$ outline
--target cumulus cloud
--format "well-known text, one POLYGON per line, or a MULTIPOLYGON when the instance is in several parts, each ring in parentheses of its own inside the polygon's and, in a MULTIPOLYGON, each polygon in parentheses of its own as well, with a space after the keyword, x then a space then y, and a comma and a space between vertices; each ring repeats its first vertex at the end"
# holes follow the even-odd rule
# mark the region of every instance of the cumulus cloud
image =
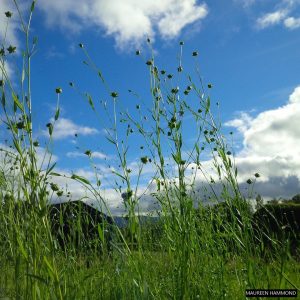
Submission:
POLYGON ((232 120, 228 121, 225 123, 223 124, 226 126, 234 127, 238 129, 238 131, 242 133, 246 131, 250 126, 252 121, 252 117, 248 114, 245 112, 241 112, 238 118, 236 118, 232 120))
POLYGON ((259 29, 263 29, 276 25, 282 25, 287 28, 290 29, 296 29, 300 27, 300 18, 294 17, 293 15, 296 8, 300 6, 300 1, 298 0, 282 0, 277 2, 277 4, 274 11, 270 12, 264 14, 256 20, 256 27, 259 29))
POLYGON ((287 10, 283 9, 284 10, 279 10, 274 12, 268 13, 257 19, 257 24, 258 28, 263 29, 277 24, 281 23, 283 19, 287 16, 288 12, 287 10))
POLYGON ((257 172, 261 174, 259 189, 263 195, 273 197, 274 191, 278 192, 277 196, 282 195, 282 190, 286 187, 285 195, 291 196, 299 192, 300 172, 300 148, 299 144, 300 130, 299 124, 300 114, 300 85, 294 89, 286 104, 275 109, 262 112, 254 118, 249 117, 250 122, 246 128, 244 123, 245 115, 240 118, 227 122, 227 126, 231 126, 235 127, 242 133, 243 139, 243 149, 237 154, 235 159, 239 172, 239 179, 242 183, 253 174, 257 172), (286 186, 291 180, 297 184, 286 186), (268 190, 262 190, 264 186, 268 186, 268 190), (272 196, 269 191, 271 190, 271 185, 273 189, 272 196))
MULTIPOLYGON (((84 136, 98 134, 99 132, 97 129, 85 126, 81 126, 74 123, 71 119, 61 118, 56 121, 53 132, 53 138, 58 140, 60 139, 64 139, 69 137, 73 137, 75 134, 79 134, 84 136)), ((43 133, 46 136, 48 136, 48 131, 44 130, 43 133)))
MULTIPOLYGON (((104 160, 110 159, 110 156, 107 155, 101 152, 95 151, 94 153, 93 151, 91 155, 92 157, 93 158, 104 160)), ((86 157, 86 154, 76 151, 70 151, 72 152, 68 152, 67 151, 66 156, 70 158, 82 157, 86 157)))
POLYGON ((285 19, 284 23, 285 27, 289 28, 290 29, 295 29, 300 27, 300 18, 288 17, 290 18, 285 19))
POLYGON ((57 0, 40 0, 38 7, 46 14, 46 21, 49 27, 59 26, 72 32, 78 32, 87 28, 100 28, 105 34, 114 38, 118 47, 123 48, 127 45, 136 45, 141 43, 148 36, 153 37, 157 34, 166 39, 173 38, 180 34, 183 28, 196 21, 204 19, 208 13, 208 6, 204 3, 198 5, 196 0, 155 0, 151 1, 141 0, 112 0, 108 1, 104 0, 99 0, 77 1, 75 5, 73 0, 67 0, 63 1, 57 0))

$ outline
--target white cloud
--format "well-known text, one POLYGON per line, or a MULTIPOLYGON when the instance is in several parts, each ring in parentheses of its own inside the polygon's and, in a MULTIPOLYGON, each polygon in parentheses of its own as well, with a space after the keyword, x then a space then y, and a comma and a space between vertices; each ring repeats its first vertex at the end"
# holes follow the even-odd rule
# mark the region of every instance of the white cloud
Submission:
POLYGON ((263 29, 274 25, 280 24, 286 16, 287 16, 288 12, 286 9, 282 9, 271 13, 268 13, 257 19, 256 25, 257 25, 259 29, 263 29))
MULTIPOLYGON (((59 139, 64 139, 70 137, 72 137, 76 134, 85 136, 88 135, 92 135, 100 133, 97 129, 85 126, 81 126, 74 123, 71 119, 61 118, 56 121, 56 122, 54 126, 53 134, 53 138, 58 140, 59 139)), ((43 134, 48 137, 48 131, 44 129, 43 134)), ((53 122, 53 120, 50 121, 53 122)))
POLYGON ((285 27, 289 28, 290 29, 295 29, 300 27, 300 18, 288 17, 290 18, 285 19, 284 22, 285 27))
MULTIPOLYGON (((114 189, 110 188, 105 189, 101 188, 98 195, 85 188, 83 184, 77 181, 70 178, 73 174, 84 177, 88 180, 93 184, 95 180, 95 173, 91 171, 84 169, 77 169, 72 172, 70 170, 57 168, 55 171, 62 176, 52 176, 50 181, 57 184, 62 188, 66 187, 66 191, 72 192, 71 193, 69 198, 65 192, 62 197, 58 198, 54 195, 52 202, 63 201, 67 201, 82 200, 91 204, 93 204, 93 206, 100 207, 107 213, 107 207, 113 215, 121 215, 125 212, 121 194, 114 189), (104 200, 107 206, 103 205, 103 200, 104 200)), ((102 176, 100 174, 98 178, 102 180, 102 176)))
POLYGON ((241 112, 243 113, 240 113, 239 117, 229 121, 223 124, 226 126, 234 127, 238 129, 239 132, 244 133, 250 127, 252 120, 251 116, 245 112, 241 112))
POLYGON ((37 6, 46 14, 46 21, 49 27, 59 26, 71 32, 78 32, 87 28, 99 28, 103 30, 105 34, 114 38, 118 47, 123 48, 128 45, 138 45, 145 40, 146 36, 154 37, 157 33, 166 39, 173 38, 179 35, 182 29, 193 22, 204 19, 209 11, 206 4, 197 4, 196 0, 155 0, 151 1, 143 0, 112 0, 108 1, 104 0, 98 0, 78 1, 75 5, 73 0, 67 0, 63 1, 57 0, 40 0, 37 6))
MULTIPOLYGON (((106 160, 110 158, 109 156, 101 152, 95 151, 96 152, 92 152, 92 158, 94 158, 103 160, 107 159, 106 160)), ((66 156, 71 158, 82 157, 86 157, 86 154, 78 152, 79 151, 71 151, 73 152, 68 152, 67 151, 66 156)))
MULTIPOLYGON (((37 166, 37 167, 42 169, 42 170, 46 168, 49 161, 53 164, 54 163, 58 161, 58 157, 56 155, 49 153, 46 148, 40 147, 35 147, 36 152, 37 166)), ((6 162, 4 166, 3 164, 8 153, 10 158, 14 158, 18 156, 18 152, 12 147, 11 149, 7 144, 0 143, 0 165, 8 169, 13 165, 11 164, 6 162)))
POLYGON ((298 0, 280 0, 282 1, 278 1, 274 11, 272 12, 266 13, 256 20, 256 25, 258 29, 262 29, 276 25, 284 25, 286 28, 291 29, 295 29, 300 27, 300 18, 296 18, 292 15, 297 7, 299 7, 300 1, 298 0))
MULTIPOLYGON (((4 47, 5 49, 11 45, 17 48, 16 53, 20 53, 19 49, 20 45, 19 37, 20 25, 18 13, 15 6, 11 0, 1 0, 0 17, 0 47, 4 47), (7 11, 12 12, 12 18, 7 18, 5 14, 7 11)), ((12 79, 14 73, 13 70, 14 69, 12 63, 6 59, 3 62, 1 59, 0 66, 0 77, 6 77, 12 79), (4 68, 6 73, 5 72, 3 76, 4 68)), ((24 4, 20 5, 20 10, 23 11, 25 7, 24 4)))
POLYGON ((20 28, 19 17, 16 9, 13 3, 13 1, 9 0, 1 0, 0 21, 0 44, 2 44, 5 37, 5 45, 13 45, 17 47, 19 47, 19 45, 18 32, 20 28), (9 11, 13 13, 12 17, 9 19, 6 17, 4 13, 6 12, 9 11), (8 27, 7 25, 7 21, 9 21, 8 27))
POLYGON ((158 24, 159 31, 163 38, 171 38, 176 37, 185 26, 194 22, 201 19, 205 18, 208 13, 208 8, 204 3, 202 6, 196 7, 194 5, 195 1, 177 1, 180 3, 175 8, 164 14, 166 15, 162 18, 161 18, 158 24))
POLYGON ((6 61, 1 61, 0 64, 0 75, 1 79, 4 78, 4 79, 8 77, 10 79, 12 79, 14 73, 13 70, 14 69, 12 64, 10 62, 6 61))
MULTIPOLYGON (((300 178, 300 147, 299 143, 300 131, 299 123, 300 117, 300 86, 297 86, 289 97, 288 102, 284 105, 275 109, 262 112, 252 119, 247 128, 244 125, 244 117, 225 123, 229 126, 235 127, 243 134, 243 149, 237 154, 235 159, 239 172, 239 181, 243 182, 252 175, 257 172, 261 174, 260 182, 264 182, 270 191, 270 186, 273 186, 274 191, 281 189, 294 178, 293 181, 298 180, 298 186, 296 183, 293 189, 286 190, 286 193, 294 194, 299 192, 300 178)), ((264 194, 263 185, 261 183, 260 189, 264 194)))

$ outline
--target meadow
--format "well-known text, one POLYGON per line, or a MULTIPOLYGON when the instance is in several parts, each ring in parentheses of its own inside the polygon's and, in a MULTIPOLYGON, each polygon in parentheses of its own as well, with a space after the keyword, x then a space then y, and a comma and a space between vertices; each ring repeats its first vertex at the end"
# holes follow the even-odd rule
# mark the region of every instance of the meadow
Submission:
MULTIPOLYGON (((48 138, 42 161, 38 159, 37 149, 39 145, 33 126, 31 64, 37 46, 37 40, 31 38, 30 27, 35 5, 33 1, 27 21, 6 11, 7 27, 12 17, 20 18, 20 25, 25 39, 18 86, 10 80, 4 62, 15 54, 16 49, 3 41, 0 50, 0 66, 2 75, 0 79, 2 128, 7 128, 7 142, 1 141, 0 192, 0 299, 245 299, 245 289, 300 289, 299 236, 297 232, 285 234, 284 228, 280 235, 268 231, 262 226, 255 226, 253 209, 248 200, 254 196, 255 182, 261 174, 248 174, 249 195, 244 195, 239 187, 238 170, 235 164, 233 146, 225 137, 218 114, 218 106, 210 96, 213 84, 203 82, 197 63, 198 52, 190 53, 195 59, 195 80, 184 72, 182 61, 183 41, 179 45, 180 56, 176 74, 171 74, 157 66, 153 52, 150 58, 144 58, 138 49, 134 55, 141 58, 149 74, 151 105, 147 107, 137 105, 135 114, 120 108, 119 93, 110 88, 113 84, 106 81, 102 71, 95 65, 84 44, 79 44, 86 64, 99 79, 100 87, 106 91, 108 101, 103 103, 101 113, 97 109, 98 105, 90 94, 80 92, 80 84, 70 82, 70 87, 85 100, 92 113, 99 117, 99 127, 105 115, 108 126, 99 128, 106 131, 106 140, 114 149, 119 166, 114 172, 120 196, 123 200, 126 213, 127 226, 121 227, 113 223, 102 222, 93 225, 97 230, 97 236, 91 239, 85 234, 84 226, 93 220, 84 221, 78 217, 71 221, 61 217, 59 226, 69 223, 70 231, 61 245, 57 233, 64 237, 63 229, 54 231, 49 200, 66 194, 56 182, 64 175, 57 171, 51 153, 56 122, 60 119, 60 98, 64 97, 61 87, 56 87, 57 105, 52 121, 47 124, 48 138), (139 188, 144 168, 151 165, 155 174, 149 182, 155 189, 151 196, 157 201, 156 221, 142 223, 138 215, 140 200, 139 188), (128 152, 135 135, 143 136, 146 153, 139 158, 136 171, 138 179, 132 177, 128 164, 128 152), (195 141, 191 150, 185 151, 185 122, 194 123, 195 141), (206 198, 196 189, 200 175, 206 198), (202 157, 210 157, 213 172, 204 164, 202 157), (150 123, 143 122, 146 114, 150 123), (294 238, 296 247, 290 247, 294 238)), ((76 173, 67 178, 81 184, 110 218, 115 219, 101 191, 100 175, 96 170, 94 183, 76 173)), ((92 150, 85 153, 93 167, 92 150)), ((274 212, 266 206, 265 215, 274 216, 274 212)), ((147 45, 152 49, 151 40, 147 45)))

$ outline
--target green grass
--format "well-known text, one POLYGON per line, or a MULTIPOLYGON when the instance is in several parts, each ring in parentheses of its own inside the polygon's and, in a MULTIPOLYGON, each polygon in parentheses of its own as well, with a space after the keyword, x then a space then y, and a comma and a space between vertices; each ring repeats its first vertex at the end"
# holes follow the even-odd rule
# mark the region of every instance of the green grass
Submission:
MULTIPOLYGON (((89 240, 83 239, 79 245, 67 244, 64 248, 60 248, 50 220, 48 200, 62 193, 61 187, 49 183, 57 174, 50 155, 46 155, 42 165, 38 165, 36 149, 39 141, 33 140, 33 128, 30 65, 36 43, 31 44, 29 32, 34 6, 31 6, 29 21, 25 21, 19 16, 25 39, 25 46, 22 66, 23 74, 18 89, 11 82, 4 67, 4 62, 11 53, 7 52, 1 56, 1 103, 8 132, 8 147, 2 149, 0 177, 0 299, 209 299, 243 299, 247 288, 300 288, 300 266, 296 256, 292 256, 286 241, 272 237, 272 250, 268 250, 261 235, 254 231, 252 224, 252 210, 239 188, 235 163, 232 151, 222 133, 221 121, 214 117, 210 95, 211 84, 204 84, 200 75, 196 53, 193 54, 195 61, 196 81, 182 70, 182 55, 183 47, 181 43, 178 74, 171 79, 156 65, 154 56, 145 60, 150 76, 151 107, 137 106, 137 113, 118 114, 124 110, 118 100, 118 93, 111 89, 100 71, 89 56, 85 46, 80 44, 87 63, 100 79, 110 101, 102 106, 101 117, 91 95, 80 91, 72 82, 71 87, 85 99, 99 119, 99 124, 107 133, 107 142, 114 147, 120 168, 115 171, 115 179, 121 187, 120 197, 123 197, 129 223, 127 228, 121 229, 113 225, 115 234, 110 253, 93 246, 89 240), (151 181, 156 184, 157 190, 153 195, 159 204, 161 218, 158 224, 141 225, 136 215, 140 199, 138 190, 145 165, 151 163, 156 172, 151 181), (145 148, 138 165, 138 180, 133 180, 129 170, 128 153, 131 142, 138 133, 143 137, 145 148), (221 205, 210 208, 202 205, 203 201, 196 189, 196 170, 205 180, 206 194, 214 204, 224 201, 221 205), (195 142, 192 149, 187 149, 185 143, 185 122, 194 123, 195 142), (209 172, 201 165, 204 153, 212 158, 214 173, 209 172), (198 196, 199 207, 195 208, 194 201, 198 196), (171 170, 167 162, 172 162, 175 169, 171 170), (221 192, 217 192, 217 182, 221 187, 221 192), (144 122, 144 115, 152 122, 144 122)), ((103 207, 109 210, 101 193, 100 174, 95 172, 95 184, 75 174, 70 178, 84 185, 103 207)), ((61 88, 56 88, 57 107, 53 123, 47 125, 49 137, 46 151, 50 152, 56 122, 59 118, 59 99, 63 96, 61 88)), ((99 242, 105 250, 107 241, 99 229, 99 242)), ((93 167, 92 151, 88 150, 86 155, 93 167)), ((80 233, 80 222, 70 229, 80 233)), ((249 183, 249 198, 256 176, 249 183)))

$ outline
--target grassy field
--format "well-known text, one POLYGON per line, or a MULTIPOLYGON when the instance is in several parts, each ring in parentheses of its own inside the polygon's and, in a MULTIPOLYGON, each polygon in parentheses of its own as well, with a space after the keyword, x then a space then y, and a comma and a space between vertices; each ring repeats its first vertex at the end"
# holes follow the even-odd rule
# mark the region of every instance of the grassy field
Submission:
MULTIPOLYGON (((114 232, 113 238, 106 238, 104 224, 99 224, 97 242, 91 240, 84 235, 83 223, 75 221, 70 229, 79 240, 69 240, 62 247, 59 243, 50 216, 49 198, 62 195, 63 190, 51 180, 60 176, 51 162, 51 155, 45 155, 43 163, 39 163, 37 157, 38 141, 34 140, 31 91, 31 60, 37 42, 30 39, 30 21, 26 23, 21 19, 21 27, 24 34, 25 46, 22 67, 24 71, 18 88, 10 80, 3 64, 9 55, 14 55, 14 50, 3 45, 5 52, 0 57, 1 74, 1 112, 8 130, 8 143, 1 151, 0 190, 0 299, 245 299, 245 289, 265 288, 300 289, 300 270, 299 257, 290 251, 289 236, 268 235, 253 226, 253 211, 249 203, 240 190, 237 178, 238 174, 231 149, 224 137, 220 120, 214 117, 209 94, 212 84, 202 82, 196 63, 196 82, 190 76, 182 79, 183 87, 173 87, 166 73, 156 65, 154 55, 145 61, 149 70, 152 105, 146 109, 152 122, 147 128, 141 118, 135 119, 129 112, 120 117, 118 105, 118 93, 110 89, 101 72, 92 61, 84 45, 80 44, 87 63, 101 79, 111 101, 103 108, 101 120, 105 114, 110 125, 105 128, 107 135, 107 142, 113 145, 121 167, 115 172, 116 180, 122 181, 122 194, 129 226, 122 228, 112 224, 108 229, 114 232), (158 222, 141 225, 136 214, 139 207, 138 180, 133 181, 128 168, 127 147, 135 133, 143 137, 148 155, 140 158, 138 174, 142 176, 145 165, 151 163, 156 172, 151 182, 158 188, 153 195, 159 205, 161 218, 158 222), (187 155, 184 151, 185 137, 184 130, 185 116, 190 116, 187 122, 194 122, 196 137, 194 145, 187 155), (209 191, 210 202, 219 205, 214 208, 203 205, 204 201, 194 188, 197 180, 197 174, 201 174, 209 191), (210 155, 214 172, 210 173, 202 164, 202 154, 210 155), (170 173, 165 159, 166 153, 170 153, 176 175, 170 173), (188 99, 190 95, 197 100, 196 104, 188 99), (119 125, 121 118, 126 120, 119 125)), ((82 184, 112 216, 101 193, 101 186, 95 173, 96 184, 75 174, 69 178, 82 184)), ((60 117, 59 101, 63 91, 57 87, 57 107, 52 123, 47 124, 49 139, 45 153, 50 151, 55 131, 55 123, 60 117)), ((84 98, 91 107, 91 113, 97 113, 92 96, 84 94, 84 98)), ((253 185, 259 174, 249 174, 249 199, 253 185)), ((181 58, 177 76, 182 76, 181 58)), ((35 9, 31 5, 30 20, 35 9)), ((70 83, 71 87, 78 91, 74 84, 70 83)), ((7 14, 8 26, 11 17, 7 14)), ((92 153, 85 153, 90 159, 92 153)), ((181 51, 184 43, 179 44, 181 51)))

